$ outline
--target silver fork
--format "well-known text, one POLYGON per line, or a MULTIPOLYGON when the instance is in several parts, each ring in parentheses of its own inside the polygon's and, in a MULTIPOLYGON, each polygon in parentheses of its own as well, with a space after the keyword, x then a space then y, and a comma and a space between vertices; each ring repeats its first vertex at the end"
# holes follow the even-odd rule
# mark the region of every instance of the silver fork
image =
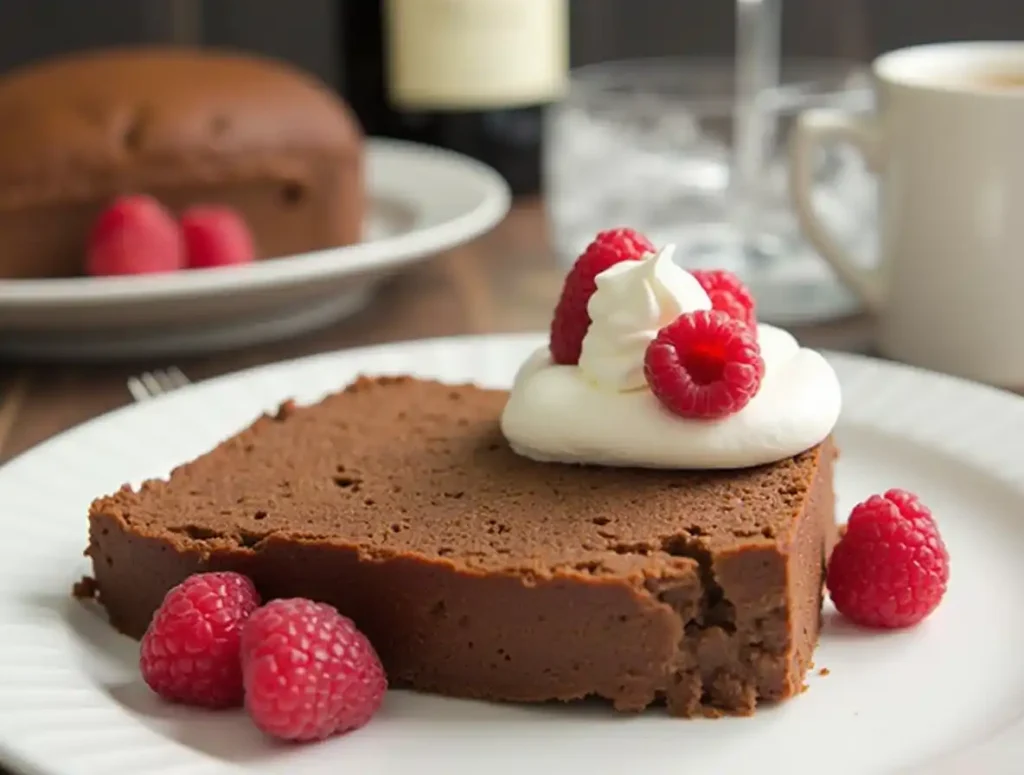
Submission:
POLYGON ((155 370, 130 377, 127 382, 127 387, 135 401, 140 402, 162 395, 190 384, 189 378, 175 365, 166 369, 155 370))

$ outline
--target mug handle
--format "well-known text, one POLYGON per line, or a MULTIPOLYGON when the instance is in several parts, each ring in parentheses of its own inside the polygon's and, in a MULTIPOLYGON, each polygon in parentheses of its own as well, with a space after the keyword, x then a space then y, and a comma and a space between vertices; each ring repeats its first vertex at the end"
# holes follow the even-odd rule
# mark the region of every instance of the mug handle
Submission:
POLYGON ((869 170, 877 174, 881 166, 880 140, 877 126, 873 120, 832 109, 811 109, 800 114, 791 133, 790 148, 790 194, 799 223, 807 239, 836 273, 840 280, 858 296, 869 312, 878 314, 883 307, 885 292, 881 273, 876 269, 864 268, 854 261, 819 219, 813 203, 813 164, 816 152, 825 144, 839 142, 849 143, 863 155, 869 170))

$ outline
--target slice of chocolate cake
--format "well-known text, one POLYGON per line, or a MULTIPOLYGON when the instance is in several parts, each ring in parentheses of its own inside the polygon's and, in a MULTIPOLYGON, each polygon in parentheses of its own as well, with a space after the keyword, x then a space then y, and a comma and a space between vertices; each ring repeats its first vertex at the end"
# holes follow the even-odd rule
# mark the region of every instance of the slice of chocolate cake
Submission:
POLYGON ((538 463, 512 453, 498 426, 507 393, 404 378, 363 379, 312 408, 289 404, 162 480, 96 500, 90 511, 90 546, 99 597, 117 629, 139 638, 167 590, 193 572, 230 569, 250 575, 265 597, 304 596, 328 602, 354 619, 376 646, 393 684, 450 695, 512 701, 568 700, 594 695, 609 699, 620 710, 639 710, 663 698, 673 714, 690 715, 711 709, 747 713, 761 700, 779 700, 799 691, 818 637, 824 561, 834 536, 831 440, 784 462, 737 471, 689 472, 602 468, 538 463))

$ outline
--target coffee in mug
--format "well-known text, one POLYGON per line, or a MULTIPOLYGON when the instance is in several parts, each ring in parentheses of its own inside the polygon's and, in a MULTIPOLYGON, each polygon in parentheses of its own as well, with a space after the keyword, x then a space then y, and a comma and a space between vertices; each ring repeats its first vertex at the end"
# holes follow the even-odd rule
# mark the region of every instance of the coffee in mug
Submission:
POLYGON ((982 88, 997 89, 1024 89, 1024 72, 1004 71, 993 70, 975 74, 972 81, 982 88))

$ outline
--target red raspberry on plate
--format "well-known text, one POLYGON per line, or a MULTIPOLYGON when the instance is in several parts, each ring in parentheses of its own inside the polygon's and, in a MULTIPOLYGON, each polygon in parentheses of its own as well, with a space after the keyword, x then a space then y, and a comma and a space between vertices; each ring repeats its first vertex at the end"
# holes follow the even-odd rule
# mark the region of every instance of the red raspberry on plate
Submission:
POLYGON ((719 419, 739 411, 756 395, 764 374, 764 364, 754 330, 723 312, 712 310, 682 314, 673 322, 662 328, 646 350, 644 365, 646 380, 653 393, 667 409, 682 417, 698 419, 719 419))
POLYGON ((949 577, 949 556, 930 511, 913 495, 903 490, 893 489, 882 495, 874 495, 853 508, 841 539, 833 551, 827 571, 827 587, 837 609, 854 622, 869 627, 887 629, 909 627, 921 621, 937 607, 945 593, 949 577))
POLYGON ((254 723, 267 734, 286 740, 303 741, 317 740, 359 728, 368 722, 381 705, 387 686, 384 670, 372 645, 350 620, 328 605, 303 599, 282 599, 272 601, 251 616, 242 634, 242 657, 246 708, 254 723))
POLYGON ((152 197, 143 195, 119 197, 97 218, 88 238, 86 248, 85 271, 94 276, 133 275, 176 271, 184 267, 185 255, 181 232, 171 213, 152 197))
POLYGON ((638 260, 656 250, 648 239, 634 230, 626 228, 618 228, 600 232, 579 257, 565 279, 560 298, 556 306, 550 332, 550 350, 555 363, 573 365, 578 363, 583 340, 592 322, 586 306, 596 289, 596 276, 612 266, 626 260, 638 260))
POLYGON ((713 309, 724 312, 751 327, 756 329, 756 306, 752 294, 735 274, 725 270, 695 270, 691 272, 711 299, 713 309))
POLYGON ((237 265, 251 262, 256 258, 252 236, 248 226, 240 214, 230 207, 218 205, 199 205, 186 210, 179 219, 185 244, 187 266, 193 269, 237 265))
POLYGON ((215 572, 194 574, 169 591, 154 616, 141 642, 140 668, 143 678, 153 691, 169 701, 212 708, 240 706, 243 692, 240 652, 242 626, 261 601, 250 579, 237 573, 215 572))

